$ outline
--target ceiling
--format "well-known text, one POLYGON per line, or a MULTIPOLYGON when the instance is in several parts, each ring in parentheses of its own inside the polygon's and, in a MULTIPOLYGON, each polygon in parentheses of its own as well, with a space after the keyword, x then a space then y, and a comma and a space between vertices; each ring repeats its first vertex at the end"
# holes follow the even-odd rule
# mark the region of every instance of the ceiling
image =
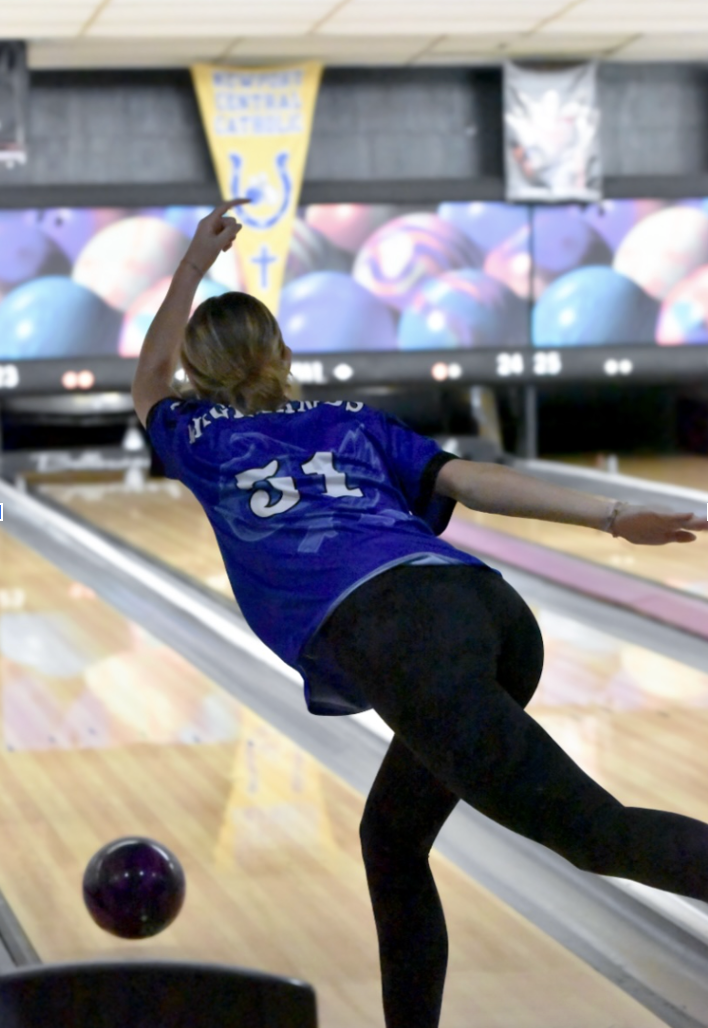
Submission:
POLYGON ((0 0, 0 39, 26 39, 31 68, 134 67, 185 66, 198 60, 248 64, 314 57, 332 65, 394 65, 495 64, 509 57, 594 58, 609 60, 670 60, 703 61, 708 59, 708 0, 247 0, 0 0))

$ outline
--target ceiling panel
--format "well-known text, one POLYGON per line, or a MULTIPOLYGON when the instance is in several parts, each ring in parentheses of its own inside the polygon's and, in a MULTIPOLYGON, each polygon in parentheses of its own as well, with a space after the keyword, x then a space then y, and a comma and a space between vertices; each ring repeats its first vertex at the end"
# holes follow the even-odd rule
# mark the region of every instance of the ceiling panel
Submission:
POLYGON ((229 50, 228 60, 236 62, 244 58, 271 60, 281 58, 321 59, 332 65, 353 64, 406 64, 435 41, 421 37, 405 38, 334 37, 309 36, 283 38, 273 37, 269 39, 248 38, 240 40, 229 50))
POLYGON ((50 36, 56 33, 64 34, 67 30, 78 34, 91 15, 94 4, 74 4, 64 5, 60 4, 50 7, 45 4, 34 7, 30 5, 18 4, 14 7, 0 1, 0 38, 31 38, 42 32, 50 36))
POLYGON ((649 0, 645 2, 634 0, 619 0, 615 3, 610 0, 582 0, 582 2, 574 5, 561 5, 564 9, 561 16, 569 19, 590 14, 600 17, 618 11, 629 16, 640 16, 646 13, 657 15, 673 14, 674 10, 689 16, 693 14, 700 14, 705 7, 704 0, 649 0))
POLYGON ((512 41, 506 52, 506 56, 523 56, 554 57, 573 56, 602 57, 615 51, 635 37, 629 34, 605 35, 594 36, 586 34, 576 36, 564 35, 535 35, 531 37, 521 37, 512 41))
POLYGON ((704 62, 708 59, 708 33, 677 34, 663 34, 659 36, 644 36, 639 38, 635 37, 615 55, 620 60, 698 60, 704 62))
POLYGON ((226 22, 213 17, 196 22, 173 22, 166 28, 158 22, 125 23, 118 25, 108 25, 97 23, 91 26, 86 34, 92 38, 128 37, 169 38, 185 37, 190 38, 223 36, 229 38, 246 34, 250 36, 300 36, 305 35, 302 24, 284 19, 277 22, 269 21, 254 21, 246 23, 242 21, 226 22))
POLYGON ((28 63, 32 69, 138 68, 185 67, 195 62, 221 61, 234 40, 229 40, 226 46, 223 39, 171 39, 115 39, 105 40, 87 39, 52 41, 37 40, 28 45, 28 63))
POLYGON ((400 33, 405 25, 405 32, 431 32, 438 35, 456 33, 468 35, 478 32, 487 33, 530 30, 562 7, 557 0, 547 0, 543 3, 496 2, 483 4, 431 2, 388 0, 376 3, 351 0, 348 4, 326 20, 324 27, 327 33, 354 32, 373 35, 380 33, 393 34, 400 33))
POLYGON ((438 0, 433 4, 428 0, 350 0, 344 5, 333 5, 332 11, 337 17, 366 16, 378 10, 405 16, 407 11, 428 11, 432 9, 443 16, 467 16, 471 19, 484 14, 492 6, 497 12, 530 12, 535 15, 546 15, 565 10, 568 5, 559 0, 496 0, 492 5, 486 0, 438 0))
POLYGON ((145 18, 161 21, 166 28, 172 20, 193 21, 204 15, 230 21, 273 20, 285 17, 291 20, 309 24, 313 20, 321 16, 321 8, 314 7, 310 8, 282 0, 268 8, 260 5, 255 5, 244 11, 240 11, 232 5, 223 5, 209 1, 201 3, 175 3, 168 8, 151 2, 118 6, 113 3, 103 9, 96 20, 109 21, 115 23, 136 22, 145 18))
MULTIPOLYGON (((539 19, 531 19, 520 15, 517 21, 502 19, 491 13, 485 18, 476 20, 445 18, 438 18, 428 15, 417 18, 411 14, 404 22, 406 33, 441 35, 468 35, 477 32, 482 34, 505 33, 509 32, 522 33, 532 32, 539 23, 539 19)), ((336 34, 381 35, 395 36, 401 34, 402 20, 379 17, 374 20, 353 22, 349 24, 338 22, 327 22, 322 31, 332 35, 336 34)))
POLYGON ((513 33, 493 33, 487 34, 481 33, 473 35, 450 35, 437 40, 433 48, 433 52, 440 54, 454 53, 459 55, 467 53, 488 53, 497 50, 501 47, 509 45, 516 37, 513 33))
POLYGON ((193 0, 109 0, 101 12, 113 15, 119 15, 125 12, 130 16, 137 14, 144 10, 158 11, 167 19, 171 18, 175 12, 192 12, 210 8, 232 18, 250 17, 255 12, 264 17, 281 13, 284 9, 296 18, 323 17, 338 6, 331 0, 263 0, 259 0, 255 3, 242 0, 204 0, 200 3, 193 0))
POLYGON ((601 20, 589 20, 585 22, 569 23, 564 20, 551 22, 541 29, 546 34, 574 35, 581 37, 586 32, 623 32, 629 34, 650 34, 659 35, 669 32, 689 35, 694 32, 708 30, 708 0, 703 15, 690 20, 678 17, 667 18, 662 20, 645 17, 638 18, 617 14, 601 20))
POLYGON ((50 38, 75 38, 80 32, 82 25, 48 20, 39 24, 28 24, 24 22, 5 22, 0 17, 0 39, 13 40, 29 40, 43 36, 50 38))
POLYGON ((547 26, 549 31, 577 32, 592 31, 612 31, 616 29, 637 33, 648 33, 669 31, 673 33, 691 32, 700 26, 708 24, 708 5, 705 1, 697 3, 692 0, 673 0, 669 2, 629 3, 625 2, 613 3, 606 0, 585 0, 581 4, 567 10, 547 26))
POLYGON ((110 0, 91 25, 90 33, 97 36, 116 35, 124 37, 144 34, 150 36, 181 36, 187 33, 210 35, 220 31, 233 35, 284 35, 309 32, 333 6, 332 0, 260 0, 256 3, 225 3, 220 0, 202 0, 198 2, 182 0, 166 3, 161 0, 110 0))
POLYGON ((708 60, 708 0, 491 0, 222 0, 66 0, 0 0, 0 37, 32 40, 28 56, 32 67, 144 65, 152 51, 155 65, 215 59, 227 52, 242 59, 271 61, 311 55, 329 63, 475 63, 501 60, 506 55, 532 57, 604 57, 616 59, 708 60))
POLYGON ((20 14, 32 16, 39 14, 47 17, 56 16, 62 16, 65 12, 79 13, 85 18, 94 13, 100 5, 98 0, 70 0, 70 2, 60 4, 51 2, 51 0, 25 0, 21 3, 14 4, 4 0, 0 5, 0 12, 3 17, 16 16, 20 14))

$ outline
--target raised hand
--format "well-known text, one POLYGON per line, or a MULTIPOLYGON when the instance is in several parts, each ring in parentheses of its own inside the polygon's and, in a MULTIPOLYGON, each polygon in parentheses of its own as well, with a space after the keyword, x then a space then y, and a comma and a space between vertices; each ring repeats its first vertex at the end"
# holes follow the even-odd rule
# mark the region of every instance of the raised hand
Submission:
POLYGON ((226 217, 227 212, 233 208, 249 202, 249 198, 236 198, 222 204, 217 207, 200 221, 191 243, 184 258, 184 262, 195 267, 204 276, 220 253, 231 248, 242 226, 234 217, 226 217))
POLYGON ((675 513, 626 504, 621 508, 615 520, 612 534, 616 537, 623 538, 632 543, 642 545, 662 545, 673 542, 684 543, 695 541, 697 537, 694 533, 708 530, 708 520, 704 520, 691 513, 675 513))

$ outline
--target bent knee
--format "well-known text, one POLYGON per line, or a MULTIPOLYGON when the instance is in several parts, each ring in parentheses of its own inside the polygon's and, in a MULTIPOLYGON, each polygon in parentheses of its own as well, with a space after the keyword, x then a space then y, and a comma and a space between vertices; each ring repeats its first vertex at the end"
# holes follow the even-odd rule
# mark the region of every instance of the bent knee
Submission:
POLYGON ((616 869, 623 861, 630 844, 625 808, 619 805, 600 812, 580 827, 576 828, 562 846, 552 847, 577 868, 582 871, 604 875, 614 875, 616 869))

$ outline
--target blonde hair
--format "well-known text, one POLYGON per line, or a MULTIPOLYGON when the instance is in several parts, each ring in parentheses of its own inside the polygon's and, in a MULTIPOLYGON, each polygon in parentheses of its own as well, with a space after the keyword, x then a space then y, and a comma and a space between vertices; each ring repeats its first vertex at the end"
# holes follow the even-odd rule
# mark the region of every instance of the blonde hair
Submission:
POLYGON ((239 292, 229 292, 209 299, 198 306, 188 322, 180 355, 183 368, 200 397, 213 398, 218 402, 233 406, 245 414, 266 410, 275 410, 287 400, 286 391, 290 364, 277 320, 263 303, 251 295, 239 292))

